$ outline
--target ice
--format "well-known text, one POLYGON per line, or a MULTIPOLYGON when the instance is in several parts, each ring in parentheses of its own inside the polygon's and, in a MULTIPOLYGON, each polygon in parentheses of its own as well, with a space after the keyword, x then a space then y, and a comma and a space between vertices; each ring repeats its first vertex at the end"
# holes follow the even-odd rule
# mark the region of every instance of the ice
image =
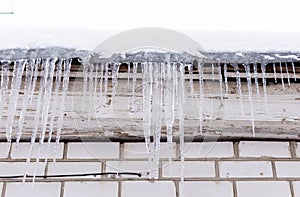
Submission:
POLYGON ((267 95, 267 91, 266 76, 266 65, 263 61, 261 64, 262 77, 263 89, 264 96, 265 108, 267 112, 268 110, 268 106, 267 95))
POLYGON ((136 105, 135 104, 135 95, 136 81, 137 73, 138 63, 133 63, 133 72, 132 87, 132 94, 131 103, 130 112, 133 113, 137 112, 138 109, 136 105))
POLYGON ((286 73, 287 75, 288 84, 290 87, 290 75, 289 74, 287 62, 285 62, 286 73))
POLYGON ((236 80, 238 92, 239 92, 239 97, 240 103, 241 115, 244 115, 243 98, 242 95, 242 91, 241 80, 240 75, 239 68, 237 64, 233 64, 236 76, 236 80))
POLYGON ((228 84, 227 69, 227 65, 225 62, 224 67, 224 75, 225 89, 225 94, 227 98, 228 95, 228 84))
POLYGON ((282 89, 285 90, 285 86, 283 76, 282 63, 281 61, 280 64, 280 74, 282 86, 282 89))
POLYGON ((255 63, 253 64, 254 72, 254 77, 255 81, 256 93, 258 97, 260 96, 259 87, 258 78, 257 73, 258 75, 257 70, 257 63, 255 63))
POLYGON ((0 98, 1 100, 0 105, 0 123, 2 122, 2 118, 4 113, 3 112, 4 105, 5 107, 7 103, 7 94, 9 82, 9 75, 10 71, 9 70, 9 66, 10 62, 5 61, 1 61, 2 65, 1 82, 1 87, 0 94, 1 92, 0 98))
POLYGON ((294 78, 295 81, 297 81, 296 73, 295 68, 294 62, 292 62, 292 67, 294 78))
POLYGON ((21 60, 14 63, 14 68, 12 82, 11 92, 10 92, 8 109, 7 118, 6 132, 7 142, 10 144, 12 140, 12 129, 14 121, 14 117, 16 112, 19 95, 20 88, 22 81, 22 76, 25 66, 27 63, 27 61, 25 60, 21 60))
POLYGON ((220 97, 222 101, 223 99, 223 89, 222 85, 223 87, 222 83, 223 85, 222 71, 220 63, 217 65, 218 69, 218 75, 219 81, 220 93, 220 97))
POLYGON ((211 67, 212 79, 214 82, 215 77, 214 76, 215 71, 214 73, 214 64, 212 62, 211 67))
POLYGON ((277 78, 276 69, 276 65, 277 64, 273 63, 273 67, 274 77, 275 83, 277 83, 277 78))
POLYGON ((248 100, 250 107, 251 117, 250 117, 252 128, 252 136, 255 137, 255 123, 254 110, 252 96, 252 88, 251 79, 250 66, 251 65, 247 64, 245 65, 244 65, 246 73, 247 79, 248 95, 248 100))
POLYGON ((200 134, 204 133, 203 132, 203 117, 204 101, 204 87, 203 70, 203 64, 199 63, 198 64, 199 81, 199 118, 200 134))

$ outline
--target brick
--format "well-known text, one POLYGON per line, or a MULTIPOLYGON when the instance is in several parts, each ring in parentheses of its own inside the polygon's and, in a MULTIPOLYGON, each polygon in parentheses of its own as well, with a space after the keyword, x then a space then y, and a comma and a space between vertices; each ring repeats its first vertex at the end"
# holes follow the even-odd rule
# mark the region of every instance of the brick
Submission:
POLYGON ((231 142, 205 142, 201 143, 186 143, 184 153, 186 158, 194 158, 213 157, 232 157, 234 156, 233 145, 231 142))
POLYGON ((118 183, 116 182, 106 182, 100 181, 102 182, 67 182, 65 183, 64 192, 64 197, 86 196, 91 197, 97 197, 101 196, 102 197, 117 197, 118 195, 118 183))
MULTIPOLYGON (((107 162, 106 163, 106 172, 131 172, 142 173, 142 178, 147 178, 148 176, 148 172, 150 172, 152 168, 151 167, 148 161, 109 161, 107 162)), ((132 177, 131 175, 130 177, 132 177)), ((135 176, 134 178, 136 178, 135 176)))
POLYGON ((40 183, 42 182, 37 183, 33 183, 29 182, 25 183, 18 182, 20 183, 7 183, 5 195, 5 197, 23 197, 27 196, 34 197, 42 197, 40 196, 47 197, 56 197, 60 196, 60 189, 61 185, 60 183, 50 182, 46 182, 40 183))
MULTIPOLYGON (((49 158, 62 158, 63 156, 63 147, 64 147, 63 143, 60 143, 57 148, 57 150, 54 149, 56 149, 56 145, 55 143, 51 143, 49 147, 47 143, 46 143, 42 145, 41 150, 38 143, 35 143, 32 151, 31 158, 37 158, 39 150, 40 152, 39 158, 46 158, 46 156, 49 158)), ((27 158, 30 150, 30 143, 19 143, 18 145, 15 143, 12 144, 11 158, 16 159, 23 159, 27 158)))
MULTIPOLYGON (((48 170, 48 175, 65 174, 75 174, 94 173, 100 173, 101 171, 101 163, 99 162, 57 162, 55 163, 49 163, 48 170)), ((74 178, 94 178, 94 176, 85 176, 83 177, 71 177, 74 178)), ((100 176, 95 176, 98 177, 100 176)))
MULTIPOLYGON (((215 177, 215 162, 211 161, 185 161, 184 164, 184 176, 187 177, 215 177)), ((170 164, 169 162, 163 162, 162 167, 162 176, 165 177, 180 177, 181 162, 179 161, 175 161, 170 164)))
POLYGON ((286 157, 291 157, 291 155, 288 142, 263 142, 255 141, 257 142, 247 141, 243 141, 245 142, 240 142, 239 147, 239 151, 240 157, 283 157, 288 158, 286 157))
POLYGON ((101 159, 105 158, 106 159, 110 159, 119 158, 119 143, 107 142, 94 142, 96 143, 90 142, 86 142, 88 143, 68 143, 68 147, 67 158, 76 159, 74 158, 85 159, 101 159))
POLYGON ((294 192, 294 193, 296 197, 300 196, 300 181, 295 181, 291 184, 293 184, 294 192))
POLYGON ((250 178, 255 177, 272 177, 273 175, 271 166, 271 162, 265 161, 224 161, 219 163, 220 171, 220 176, 225 178, 225 177, 229 178, 236 177, 241 177, 239 178, 248 177, 250 178))
POLYGON ((147 197, 159 196, 170 197, 176 197, 175 186, 175 184, 171 181, 161 181, 151 182, 145 181, 133 182, 129 182, 125 181, 127 182, 122 182, 122 185, 121 196, 124 197, 140 196, 147 197))
POLYGON ((299 157, 300 157, 300 143, 298 142, 297 141, 295 149, 296 153, 296 156, 299 157))
POLYGON ((277 161, 279 162, 275 162, 276 169, 277 175, 277 177, 300 177, 300 162, 298 161, 277 161))
POLYGON ((10 147, 8 143, 0 143, 0 158, 8 158, 9 150, 10 148, 8 147, 10 147))
POLYGON ((290 197, 291 195, 289 184, 288 182, 282 181, 245 181, 241 182, 237 182, 237 189, 238 197, 251 197, 255 196, 256 197, 275 196, 279 196, 290 197))
MULTIPOLYGON (((7 176, 22 175, 24 174, 27 166, 26 162, 0 162, 0 176, 7 176)), ((37 175, 44 175, 44 163, 39 163, 31 162, 29 165, 28 174, 33 175, 35 170, 36 174, 37 175)))
MULTIPOLYGON (((148 155, 146 149, 145 143, 125 143, 124 146, 124 158, 148 158, 148 155)), ((171 158, 175 158, 176 156, 176 144, 174 143, 172 143, 172 147, 170 152, 169 152, 167 143, 161 143, 160 148, 160 158, 169 158, 169 155, 171 158)))
POLYGON ((183 185, 183 193, 184 195, 189 197, 196 196, 204 196, 223 197, 233 197, 233 186, 231 182, 191 182, 185 181, 183 185))

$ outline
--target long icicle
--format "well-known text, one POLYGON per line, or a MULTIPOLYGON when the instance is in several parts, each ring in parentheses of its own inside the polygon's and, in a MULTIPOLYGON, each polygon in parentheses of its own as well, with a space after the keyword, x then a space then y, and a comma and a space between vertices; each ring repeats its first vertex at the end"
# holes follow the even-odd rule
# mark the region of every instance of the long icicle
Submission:
POLYGON ((251 65, 247 64, 245 65, 244 65, 246 73, 247 79, 248 95, 248 101, 250 106, 251 116, 250 118, 252 127, 252 136, 255 137, 255 125, 254 108, 252 98, 252 88, 251 79, 250 66, 251 65))
POLYGON ((203 65, 202 63, 198 63, 199 82, 199 120, 200 130, 200 134, 204 133, 203 132, 203 118, 204 102, 204 88, 203 71, 203 65))

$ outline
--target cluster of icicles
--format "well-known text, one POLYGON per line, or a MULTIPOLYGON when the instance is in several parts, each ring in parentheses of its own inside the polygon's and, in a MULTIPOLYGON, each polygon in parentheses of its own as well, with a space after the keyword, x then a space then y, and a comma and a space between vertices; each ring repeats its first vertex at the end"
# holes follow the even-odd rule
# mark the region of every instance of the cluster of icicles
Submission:
MULTIPOLYGON (((31 131, 31 147, 28 153, 27 164, 31 162, 32 152, 35 142, 39 140, 39 151, 45 144, 45 138, 49 142, 45 145, 49 147, 54 134, 56 139, 56 146, 58 146, 63 125, 65 101, 68 89, 71 65, 71 60, 56 58, 46 59, 26 59, 13 62, 13 71, 10 70, 11 61, 1 61, 2 69, 1 75, 0 110, 0 121, 1 129, 5 129, 8 145, 15 138, 17 145, 20 141, 26 124, 27 114, 34 112, 34 127, 31 131), (22 107, 16 107, 19 99, 21 103, 22 107), (4 122, 3 117, 8 117, 4 122)), ((205 92, 204 84, 205 80, 203 72, 204 64, 200 62, 196 65, 177 62, 143 62, 139 63, 128 64, 128 77, 132 72, 132 105, 129 109, 134 111, 135 91, 138 71, 141 70, 142 82, 143 129, 149 160, 153 170, 149 174, 150 178, 158 178, 160 144, 162 133, 162 124, 166 125, 166 133, 169 151, 171 151, 174 134, 173 130, 175 119, 179 123, 178 131, 180 146, 181 174, 182 183, 184 179, 184 141, 185 99, 187 93, 194 97, 199 99, 199 134, 203 133, 203 115, 205 92), (189 93, 185 88, 185 82, 189 82, 189 93), (194 83, 199 83, 198 90, 194 89, 194 83)), ((108 88, 112 88, 112 100, 115 99, 119 76, 120 63, 115 62, 94 64, 85 62, 83 66, 83 85, 84 95, 95 95, 99 91, 101 98, 107 98, 108 88), (111 87, 108 82, 111 78, 111 87)), ((254 73, 250 73, 250 64, 243 65, 246 74, 248 91, 248 99, 251 110, 251 114, 252 132, 255 137, 255 118, 252 101, 252 77, 255 81, 256 94, 260 94, 259 89, 257 64, 252 64, 254 73)), ((212 64, 212 77, 216 66, 220 87, 220 97, 223 98, 223 94, 228 95, 227 64, 212 64)), ((241 104, 241 110, 243 113, 243 107, 240 71, 238 64, 230 64, 235 70, 237 88, 241 104)), ((266 83, 266 64, 260 63, 264 98, 267 104, 266 83)), ((284 84, 282 66, 280 62, 280 75, 283 88, 284 84)), ((92 107, 88 115, 88 120, 93 117, 92 107)), ((274 63, 274 77, 277 81, 276 67, 274 63)), ((295 81, 296 77, 294 64, 292 63, 295 81)), ((40 151, 35 162, 39 163, 40 151)), ((289 67, 285 63, 286 73, 289 67)), ((26 178, 27 170, 23 176, 26 178)), ((170 156, 169 161, 173 161, 170 156)), ((287 82, 290 83, 290 77, 287 82)))

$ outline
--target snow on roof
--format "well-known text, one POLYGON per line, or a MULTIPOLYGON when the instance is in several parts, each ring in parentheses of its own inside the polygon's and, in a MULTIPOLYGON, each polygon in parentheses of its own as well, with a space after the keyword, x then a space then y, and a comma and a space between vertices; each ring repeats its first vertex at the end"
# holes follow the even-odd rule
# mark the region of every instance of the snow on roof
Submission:
MULTIPOLYGON (((232 52, 236 51, 255 52, 300 52, 300 32, 264 32, 228 31, 214 31, 178 30, 193 39, 207 52, 232 52)), ((83 50, 93 50, 100 44, 107 39, 116 34, 123 31, 114 31, 95 29, 74 29, 76 28, 69 29, 47 28, 20 28, 7 27, 5 28, 0 28, 0 49, 23 48, 61 47, 78 49, 83 50)))

